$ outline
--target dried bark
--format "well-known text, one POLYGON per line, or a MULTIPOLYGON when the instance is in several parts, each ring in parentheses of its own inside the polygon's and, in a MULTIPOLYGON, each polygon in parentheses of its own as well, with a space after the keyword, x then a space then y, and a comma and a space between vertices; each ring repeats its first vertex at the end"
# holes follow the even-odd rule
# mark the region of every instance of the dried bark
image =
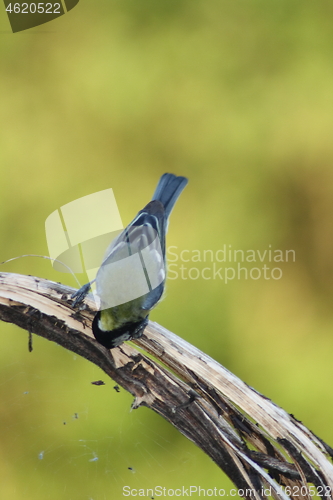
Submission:
POLYGON ((292 416, 250 387, 218 363, 185 341, 156 323, 150 322, 142 337, 133 343, 142 349, 137 349, 131 344, 124 344, 110 351, 96 341, 91 332, 91 324, 95 311, 94 302, 87 297, 84 310, 74 311, 71 306, 73 289, 63 285, 38 278, 8 273, 0 273, 0 319, 11 323, 54 342, 94 363, 115 381, 134 396, 133 408, 146 406, 156 411, 196 444, 229 476, 244 497, 262 499, 270 495, 277 499, 296 498, 310 498, 314 484, 319 495, 327 499, 332 498, 333 482, 332 449, 292 416), (146 356, 142 350, 146 351, 150 356, 146 356))

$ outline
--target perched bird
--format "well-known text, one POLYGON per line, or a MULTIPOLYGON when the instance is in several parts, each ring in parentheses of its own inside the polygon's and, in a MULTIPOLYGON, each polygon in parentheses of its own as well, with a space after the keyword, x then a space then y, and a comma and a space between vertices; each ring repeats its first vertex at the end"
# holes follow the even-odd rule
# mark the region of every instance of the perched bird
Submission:
MULTIPOLYGON (((166 272, 165 241, 169 216, 177 199, 188 182, 187 178, 165 173, 160 179, 151 201, 140 211, 134 219, 110 245, 107 249, 101 265, 96 276, 96 292, 100 302, 100 310, 96 313, 92 325, 93 334, 98 342, 110 349, 116 347, 126 340, 130 340, 141 336, 148 322, 148 315, 161 298, 165 287, 166 272)), ((80 303, 88 292, 92 283, 91 281, 71 296, 76 299, 73 304, 73 308, 80 303)))

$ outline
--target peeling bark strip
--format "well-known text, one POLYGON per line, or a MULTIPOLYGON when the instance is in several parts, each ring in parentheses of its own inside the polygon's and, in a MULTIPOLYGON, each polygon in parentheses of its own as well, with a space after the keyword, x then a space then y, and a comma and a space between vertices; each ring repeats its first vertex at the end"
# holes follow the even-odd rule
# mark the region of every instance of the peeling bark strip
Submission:
POLYGON ((270 495, 277 499, 298 498, 310 498, 314 483, 320 496, 326 499, 332 498, 333 484, 333 466, 327 457, 332 456, 332 449, 312 433, 300 422, 250 387, 212 359, 182 339, 155 323, 150 322, 143 336, 134 343, 156 358, 151 359, 127 343, 109 351, 96 341, 91 332, 91 324, 94 314, 94 302, 86 298, 86 310, 74 311, 71 306, 73 289, 60 284, 38 278, 8 273, 0 273, 0 319, 9 322, 54 342, 78 354, 97 365, 118 384, 134 395, 133 409, 143 405, 151 408, 166 419, 204 451, 231 479, 244 497, 260 500, 270 495))

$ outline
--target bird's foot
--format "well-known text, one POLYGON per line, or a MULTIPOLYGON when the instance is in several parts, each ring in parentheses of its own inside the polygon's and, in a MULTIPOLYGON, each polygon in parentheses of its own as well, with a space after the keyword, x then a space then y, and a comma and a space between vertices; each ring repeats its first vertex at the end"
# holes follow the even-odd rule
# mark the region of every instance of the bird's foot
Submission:
POLYGON ((73 303, 72 302, 72 307, 74 308, 81 304, 89 292, 91 286, 91 282, 89 282, 81 287, 81 288, 72 294, 70 298, 75 299, 73 303))

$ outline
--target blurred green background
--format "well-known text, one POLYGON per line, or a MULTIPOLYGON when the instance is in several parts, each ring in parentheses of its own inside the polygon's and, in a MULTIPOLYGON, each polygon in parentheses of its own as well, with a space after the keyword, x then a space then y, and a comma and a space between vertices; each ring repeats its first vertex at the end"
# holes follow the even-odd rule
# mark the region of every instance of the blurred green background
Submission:
MULTIPOLYGON (((167 244, 190 250, 231 248, 247 250, 294 249, 297 261, 277 264, 283 271, 282 279, 214 280, 169 279, 166 297, 150 317, 203 350, 301 421, 332 446, 333 300, 333 64, 332 3, 327 0, 255 0, 248 2, 237 0, 98 0, 82 0, 70 13, 38 28, 12 35, 4 8, 0 10, 1 104, 0 261, 25 253, 48 254, 43 225, 48 215, 64 204, 83 196, 112 186, 125 225, 149 199, 161 174, 167 171, 188 176, 190 181, 171 217, 167 244)), ((122 498, 122 487, 151 488, 157 485, 173 488, 192 485, 230 489, 233 485, 205 455, 153 412, 143 408, 130 413, 131 395, 113 390, 113 384, 96 367, 44 339, 34 338, 34 353, 28 353, 28 333, 2 322, 0 360, 0 498, 68 500, 122 498), (106 386, 90 385, 96 379, 105 379, 106 386)), ((3 265, 0 270, 41 276, 75 286, 71 276, 53 271, 48 261, 30 258, 3 265)), ((203 269, 208 263, 194 263, 195 268, 203 269)), ((263 267, 258 261, 247 266, 263 267)))

